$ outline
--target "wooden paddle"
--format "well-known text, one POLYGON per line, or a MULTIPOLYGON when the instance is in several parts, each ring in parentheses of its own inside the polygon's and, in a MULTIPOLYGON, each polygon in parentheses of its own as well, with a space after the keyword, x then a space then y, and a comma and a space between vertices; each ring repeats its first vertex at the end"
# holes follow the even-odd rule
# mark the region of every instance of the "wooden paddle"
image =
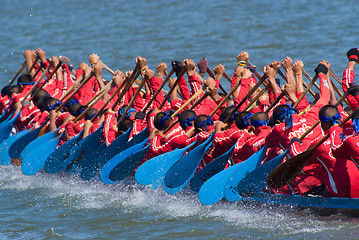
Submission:
MULTIPOLYGON (((321 140, 309 149, 289 159, 285 162, 280 165, 272 171, 269 175, 267 179, 267 184, 272 188, 279 188, 284 186, 292 182, 308 162, 312 154, 322 143, 328 139, 330 135, 326 134, 321 140)), ((310 129, 309 129, 301 136, 300 141, 312 130, 321 122, 319 120, 313 124, 310 129)), ((346 93, 338 100, 335 106, 337 106, 349 95, 346 93)), ((339 125, 340 127, 344 125, 350 118, 353 115, 351 114, 343 120, 339 125)))
POLYGON ((294 109, 298 106, 300 102, 304 97, 307 93, 314 83, 318 78, 318 75, 314 75, 316 76, 312 79, 311 80, 309 84, 301 95, 297 100, 297 101, 293 106, 294 109))
POLYGON ((9 83, 9 86, 11 86, 14 81, 15 81, 18 76, 23 70, 26 66, 26 59, 18 70, 15 75, 9 83))

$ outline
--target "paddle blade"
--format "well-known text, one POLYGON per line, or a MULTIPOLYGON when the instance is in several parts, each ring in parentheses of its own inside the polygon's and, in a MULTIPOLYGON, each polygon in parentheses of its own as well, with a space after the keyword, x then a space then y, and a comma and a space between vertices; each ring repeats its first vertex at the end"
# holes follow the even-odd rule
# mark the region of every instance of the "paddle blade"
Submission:
POLYGON ((38 135, 42 128, 47 122, 46 120, 39 128, 28 131, 27 133, 23 135, 12 144, 9 149, 9 156, 14 159, 19 159, 21 158, 21 154, 25 147, 32 141, 37 138, 38 135))
POLYGON ((20 111, 16 116, 7 121, 2 122, 0 125, 0 143, 2 142, 9 137, 12 129, 16 120, 20 114, 22 112, 20 111))
POLYGON ((142 143, 140 143, 129 148, 123 151, 115 156, 106 163, 102 169, 100 175, 101 179, 104 183, 109 184, 115 183, 116 179, 116 174, 111 180, 109 177, 111 172, 117 165, 123 161, 128 157, 131 155, 135 155, 132 157, 137 158, 141 158, 142 154, 148 150, 149 146, 149 145, 143 148, 144 145, 147 140, 146 140, 142 143))
POLYGON ((240 168, 243 163, 244 162, 242 162, 225 169, 212 177, 207 181, 204 183, 200 189, 198 196, 201 203, 205 205, 211 205, 216 203, 221 200, 224 196, 224 188, 227 181, 230 176, 235 172, 237 168, 240 168))
POLYGON ((236 191, 242 196, 246 196, 250 194, 253 194, 264 189, 267 185, 266 181, 269 174, 272 171, 282 162, 289 150, 286 150, 285 152, 269 161, 258 167, 253 171, 245 177, 238 183, 236 191))
POLYGON ((57 136, 57 131, 58 129, 55 130, 50 132, 49 132, 35 139, 28 144, 24 149, 21 154, 22 158, 23 157, 27 155, 39 146, 43 144, 44 143, 49 141, 57 136))
POLYGON ((214 134, 212 134, 206 141, 199 145, 183 156, 174 164, 167 172, 164 179, 164 183, 163 187, 166 192, 172 194, 176 193, 185 187, 192 177, 196 171, 201 161, 204 154, 208 149, 213 138, 214 134))
POLYGON ((307 163, 315 148, 311 148, 289 159, 285 162, 281 164, 270 173, 267 179, 267 183, 269 187, 274 188, 279 188, 284 186, 288 184, 294 180, 296 176, 297 176, 307 163))
POLYGON ((132 174, 133 174, 135 170, 138 166, 140 162, 141 162, 147 151, 149 147, 150 146, 144 147, 146 148, 140 149, 143 147, 136 149, 132 149, 131 154, 130 154, 125 158, 122 161, 118 162, 117 166, 111 171, 109 175, 109 179, 113 181, 120 181, 126 178, 132 174), (133 154, 133 150, 135 150, 135 154, 133 154))
POLYGON ((223 170, 228 162, 228 160, 234 149, 235 145, 233 145, 230 150, 229 150, 225 153, 215 159, 208 164, 196 174, 193 178, 190 183, 190 186, 193 191, 198 192, 203 184, 209 179, 216 174, 223 170))
POLYGON ((9 149, 12 144, 19 139, 22 135, 26 134, 29 130, 24 130, 20 132, 19 132, 3 141, 0 145, 0 163, 4 165, 8 165, 11 164, 11 159, 9 155, 9 149))
POLYGON ((60 137, 57 137, 40 145, 23 158, 22 161, 21 169, 24 175, 33 175, 35 174, 42 169, 44 165, 46 160, 56 148, 58 144, 59 138, 60 137))
POLYGON ((227 181, 225 186, 224 189, 224 194, 225 198, 229 201, 237 201, 241 199, 240 195, 238 193, 237 188, 236 188, 239 182, 249 173, 259 166, 263 158, 267 148, 266 147, 262 147, 262 148, 251 156, 246 160, 243 163, 240 168, 239 168, 235 171, 233 173, 227 181))
POLYGON ((63 163, 70 153, 70 151, 79 141, 82 135, 82 132, 72 138, 56 149, 53 152, 47 159, 44 166, 46 172, 52 174, 58 173, 59 172, 65 169, 63 165, 63 163))

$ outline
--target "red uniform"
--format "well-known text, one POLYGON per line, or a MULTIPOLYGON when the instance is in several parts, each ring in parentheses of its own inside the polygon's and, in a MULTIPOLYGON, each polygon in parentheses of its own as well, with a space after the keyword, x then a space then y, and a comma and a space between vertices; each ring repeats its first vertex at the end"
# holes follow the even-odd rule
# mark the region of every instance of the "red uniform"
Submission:
MULTIPOLYGON (((311 156, 307 165, 303 168, 302 172, 291 185, 298 187, 299 192, 303 193, 325 182, 325 184, 332 197, 359 197, 359 171, 356 165, 350 159, 351 156, 355 154, 357 146, 354 141, 349 140, 345 144, 341 145, 342 141, 340 136, 343 130, 340 127, 335 125, 324 134, 330 134, 330 137, 315 150, 311 156), (354 143, 354 148, 348 147, 352 143, 354 143)), ((309 148, 315 145, 322 137, 318 137, 307 147, 309 148)), ((295 145, 299 145, 296 141, 295 145)), ((299 149, 300 145, 296 147, 299 149)))
MULTIPOLYGON (((343 73, 342 84, 343 91, 345 94, 348 90, 350 82, 351 83, 353 83, 353 82, 355 75, 354 71, 353 71, 349 69, 345 69, 343 73)), ((347 99, 350 107, 353 111, 359 107, 359 95, 355 97, 351 95, 348 95, 346 99, 347 99)))
POLYGON ((247 132, 242 131, 244 136, 241 138, 239 138, 235 146, 235 148, 232 154, 232 158, 235 163, 238 163, 244 161, 250 157, 252 155, 263 147, 265 142, 265 138, 271 130, 271 127, 267 126, 261 126, 257 129, 258 133, 259 134, 250 136, 246 134, 247 132), (247 137, 247 139, 244 138, 247 137))
MULTIPOLYGON (((328 82, 325 74, 319 74, 321 85, 321 95, 319 99, 316 103, 305 115, 301 116, 294 114, 292 115, 293 119, 293 127, 287 127, 285 123, 280 123, 273 127, 271 131, 268 135, 266 139, 265 144, 267 148, 278 147, 284 149, 288 149, 290 140, 294 137, 299 137, 316 122, 319 118, 318 114, 320 109, 329 102, 330 94, 328 82)), ((322 131, 320 126, 316 126, 303 140, 303 146, 307 147, 316 137, 322 135, 322 131)), ((295 145, 292 145, 292 152, 295 156, 300 152, 295 149, 295 145)))
POLYGON ((249 134, 239 130, 235 124, 233 124, 230 128, 225 131, 220 133, 216 133, 214 136, 212 145, 209 148, 206 152, 203 158, 203 159, 206 165, 216 158, 220 156, 226 152, 236 143, 238 139, 247 139, 249 135, 249 134))
POLYGON ((162 154, 173 150, 180 147, 180 146, 177 145, 177 138, 179 138, 185 133, 183 129, 178 125, 180 124, 176 124, 166 135, 165 137, 160 136, 162 135, 156 134, 151 140, 151 144, 149 149, 146 153, 142 161, 142 163, 152 158, 162 154))

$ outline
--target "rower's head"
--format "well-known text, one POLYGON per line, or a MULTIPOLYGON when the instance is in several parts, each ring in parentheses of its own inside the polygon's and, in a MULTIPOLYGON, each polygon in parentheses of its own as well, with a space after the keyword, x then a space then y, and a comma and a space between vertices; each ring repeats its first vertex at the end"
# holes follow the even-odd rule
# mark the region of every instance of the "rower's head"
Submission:
POLYGON ((233 114, 234 109, 235 111, 235 106, 230 106, 225 108, 224 108, 222 112, 219 117, 219 121, 225 122, 224 121, 230 116, 231 116, 228 120, 227 122, 228 126, 231 126, 234 121, 236 113, 238 113, 237 111, 233 114))
POLYGON ((258 129, 263 126, 268 126, 269 124, 269 117, 267 113, 263 112, 255 112, 250 119, 251 126, 254 128, 254 131, 257 136, 258 133, 258 129))
POLYGON ((12 96, 13 94, 17 94, 21 92, 22 91, 22 87, 19 85, 14 85, 15 86, 11 86, 9 93, 9 96, 12 96))
POLYGON ((245 129, 247 129, 250 125, 250 118, 251 118, 253 114, 249 112, 245 111, 244 112, 240 112, 239 114, 235 116, 235 123, 238 128, 242 130, 245 129))
POLYGON ((172 121, 172 119, 169 113, 165 112, 161 112, 157 114, 154 119, 154 125, 156 128, 157 129, 161 131, 167 129, 172 121))
MULTIPOLYGON (((131 108, 127 111, 126 116, 125 118, 130 119, 134 119, 134 118, 136 114, 136 110, 133 108, 131 108)), ((118 112, 118 116, 117 120, 119 120, 122 116, 128 106, 129 105, 125 105, 121 107, 118 112)))
POLYGON ((85 120, 91 120, 98 112, 99 111, 93 108, 92 108, 87 111, 86 112, 84 115, 85 120))
POLYGON ((283 104, 285 105, 280 105, 275 108, 274 107, 273 113, 272 120, 274 124, 278 124, 284 122, 285 122, 287 127, 292 127, 293 122, 292 115, 295 114, 295 110, 288 104, 283 104))
POLYGON ((353 111, 351 118, 353 125, 354 130, 355 132, 355 136, 359 131, 359 108, 357 108, 357 109, 353 111))
POLYGON ((11 87, 12 86, 6 85, 8 86, 3 87, 1 91, 1 93, 2 97, 3 97, 7 96, 11 87))
POLYGON ((79 110, 82 106, 81 104, 77 102, 78 103, 74 103, 67 107, 66 106, 67 111, 73 116, 77 116, 80 114, 77 115, 77 114, 79 110))
POLYGON ((202 114, 198 116, 197 116, 194 122, 195 132, 196 133, 204 131, 208 131, 208 127, 213 125, 214 124, 212 119, 207 115, 202 114))
POLYGON ((70 110, 70 114, 74 116, 75 117, 77 117, 83 113, 87 108, 86 106, 78 106, 77 110, 73 109, 75 110, 73 111, 70 110))
POLYGON ((339 121, 341 118, 340 114, 337 107, 333 105, 326 105, 322 107, 319 112, 319 118, 321 122, 321 126, 324 132, 328 130, 335 124, 339 123, 339 121))
POLYGON ((118 123, 117 125, 118 131, 121 135, 122 134, 128 130, 133 124, 133 121, 127 118, 125 118, 125 119, 119 122, 118 123))
POLYGON ((37 107, 37 101, 38 103, 39 99, 45 96, 49 96, 49 95, 45 90, 41 89, 37 89, 33 92, 32 96, 32 100, 37 107))
POLYGON ((61 101, 57 100, 59 99, 52 98, 48 103, 48 105, 45 110, 49 112, 56 109, 58 107, 62 104, 61 101))
POLYGON ((21 74, 17 80, 17 84, 20 85, 32 85, 33 81, 33 79, 31 75, 29 74, 22 74, 22 76, 21 74))
POLYGON ((190 127, 194 125, 194 122, 197 116, 195 112, 192 110, 185 110, 178 116, 178 120, 182 129, 185 130, 190 127))
POLYGON ((50 102, 52 102, 54 98, 50 96, 47 95, 42 97, 37 101, 37 105, 36 105, 38 109, 42 112, 46 111, 48 107, 50 104, 50 102))

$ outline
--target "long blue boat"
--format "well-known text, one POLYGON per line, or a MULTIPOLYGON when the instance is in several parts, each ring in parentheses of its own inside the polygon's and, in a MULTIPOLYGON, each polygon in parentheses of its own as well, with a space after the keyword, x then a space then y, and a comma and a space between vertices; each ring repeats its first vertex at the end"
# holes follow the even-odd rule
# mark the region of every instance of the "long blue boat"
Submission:
POLYGON ((288 195, 276 194, 261 192, 253 194, 254 195, 250 197, 243 198, 243 200, 253 202, 257 202, 269 204, 282 205, 287 205, 299 207, 317 208, 328 209, 334 209, 357 210, 354 212, 358 212, 359 208, 359 198, 348 198, 328 197, 310 196, 288 195))

